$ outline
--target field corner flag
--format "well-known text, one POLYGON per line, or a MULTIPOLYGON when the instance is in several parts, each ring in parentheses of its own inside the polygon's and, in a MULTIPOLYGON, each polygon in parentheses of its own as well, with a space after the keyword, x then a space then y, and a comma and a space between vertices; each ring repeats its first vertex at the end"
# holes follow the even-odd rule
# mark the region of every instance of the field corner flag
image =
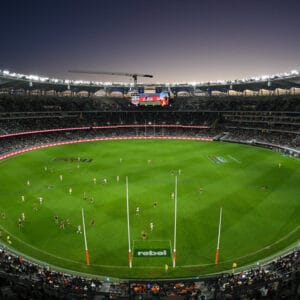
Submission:
POLYGON ((219 223, 218 232, 218 238, 217 243, 216 254, 215 259, 215 263, 217 266, 219 261, 219 257, 220 241, 221 230, 222 218, 222 208, 221 206, 220 211, 219 223))
POLYGON ((82 207, 82 219, 83 229, 84 237, 85 247, 86 263, 89 267, 90 263, 90 259, 88 249, 87 242, 86 231, 85 224, 84 215, 84 211, 82 207))

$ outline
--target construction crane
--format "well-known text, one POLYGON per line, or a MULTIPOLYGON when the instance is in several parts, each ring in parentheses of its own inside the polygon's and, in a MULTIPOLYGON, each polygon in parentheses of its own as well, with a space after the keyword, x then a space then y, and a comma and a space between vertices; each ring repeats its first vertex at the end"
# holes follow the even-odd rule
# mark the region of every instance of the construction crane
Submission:
POLYGON ((69 72, 74 73, 88 74, 92 74, 103 75, 101 74, 108 75, 125 76, 127 76, 132 77, 134 82, 134 86, 138 85, 137 84, 137 79, 138 77, 142 77, 153 78, 153 75, 137 73, 133 73, 117 72, 98 71, 81 70, 69 70, 69 72))

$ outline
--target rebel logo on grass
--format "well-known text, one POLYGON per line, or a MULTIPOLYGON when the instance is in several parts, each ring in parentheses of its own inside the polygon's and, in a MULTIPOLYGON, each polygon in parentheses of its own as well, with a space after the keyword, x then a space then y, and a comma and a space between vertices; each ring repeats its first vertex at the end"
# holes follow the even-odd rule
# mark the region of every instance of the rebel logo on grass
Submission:
POLYGON ((153 249, 135 249, 134 252, 134 256, 137 257, 166 257, 170 256, 170 249, 165 248, 167 249, 158 248, 160 249, 155 248, 153 249))

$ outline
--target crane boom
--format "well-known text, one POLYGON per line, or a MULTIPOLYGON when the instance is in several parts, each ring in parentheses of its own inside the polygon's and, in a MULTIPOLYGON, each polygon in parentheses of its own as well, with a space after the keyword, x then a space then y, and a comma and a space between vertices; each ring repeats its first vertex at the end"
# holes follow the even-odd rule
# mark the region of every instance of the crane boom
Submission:
POLYGON ((142 77, 153 78, 153 75, 148 74, 136 73, 117 72, 100 71, 84 70, 83 70, 69 70, 68 72, 74 73, 89 74, 96 74, 101 75, 99 74, 109 75, 124 76, 128 76, 133 78, 135 86, 137 83, 137 77, 142 77))

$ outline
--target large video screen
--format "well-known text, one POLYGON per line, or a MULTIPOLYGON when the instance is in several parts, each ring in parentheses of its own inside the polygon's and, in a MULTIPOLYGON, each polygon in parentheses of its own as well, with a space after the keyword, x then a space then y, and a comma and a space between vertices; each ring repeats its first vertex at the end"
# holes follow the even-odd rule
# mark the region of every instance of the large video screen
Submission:
POLYGON ((131 102, 135 105, 154 105, 165 106, 169 104, 169 93, 165 92, 160 92, 162 93, 155 93, 151 94, 143 93, 136 95, 131 96, 131 102))

